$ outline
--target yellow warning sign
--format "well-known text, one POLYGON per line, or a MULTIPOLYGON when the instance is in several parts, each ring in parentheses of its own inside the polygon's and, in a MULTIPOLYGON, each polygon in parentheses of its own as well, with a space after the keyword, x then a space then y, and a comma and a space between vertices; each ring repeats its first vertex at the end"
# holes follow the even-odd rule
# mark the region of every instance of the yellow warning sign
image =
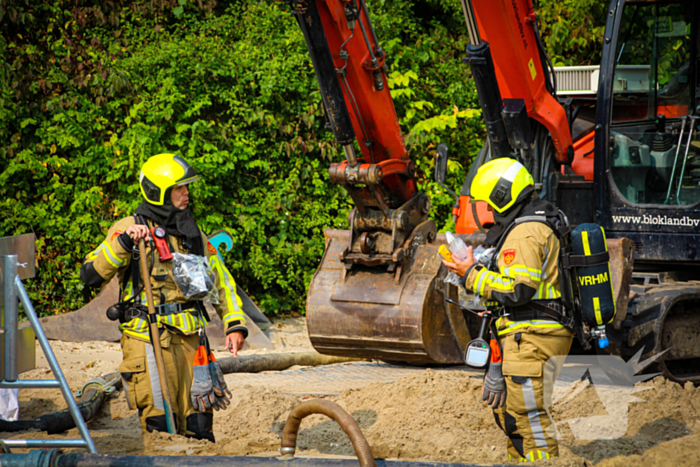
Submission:
POLYGON ((530 71, 532 80, 534 81, 537 75, 537 71, 535 67, 534 60, 533 61, 532 57, 528 63, 528 66, 530 71))

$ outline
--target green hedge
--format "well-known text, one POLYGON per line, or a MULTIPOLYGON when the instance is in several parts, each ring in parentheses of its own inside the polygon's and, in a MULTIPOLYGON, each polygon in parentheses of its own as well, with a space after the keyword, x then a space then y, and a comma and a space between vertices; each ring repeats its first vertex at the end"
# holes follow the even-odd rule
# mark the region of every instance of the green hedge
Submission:
MULTIPOLYGON (((302 35, 286 4, 270 0, 223 2, 208 0, 114 1, 56 0, 44 2, 0 0, 0 235, 37 234, 37 278, 27 283, 30 295, 43 315, 75 310, 91 298, 77 276, 83 257, 103 240, 106 230, 115 220, 131 214, 140 201, 137 182, 138 168, 149 156, 165 151, 182 155, 198 169, 204 181, 192 186, 196 217, 206 232, 224 229, 232 234, 235 248, 224 257, 236 279, 268 314, 303 311, 306 290, 323 251, 325 227, 345 228, 351 200, 341 188, 328 183, 327 167, 344 158, 325 127, 320 96, 302 35)), ((409 150, 419 169, 419 186, 433 198, 433 218, 446 229, 452 201, 432 180, 435 146, 442 141, 452 147, 449 184, 459 187, 471 160, 484 141, 478 101, 468 68, 460 62, 467 40, 459 0, 368 0, 369 9, 388 59, 390 82, 409 150)))

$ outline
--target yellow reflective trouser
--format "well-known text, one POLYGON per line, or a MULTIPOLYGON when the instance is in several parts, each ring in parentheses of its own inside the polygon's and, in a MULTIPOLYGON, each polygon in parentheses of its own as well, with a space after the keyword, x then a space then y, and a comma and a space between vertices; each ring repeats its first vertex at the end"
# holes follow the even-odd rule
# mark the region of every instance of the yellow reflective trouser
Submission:
MULTIPOLYGON (((207 439, 214 442, 213 429, 213 413, 211 409, 206 412, 196 412, 191 404, 190 392, 193 375, 192 365, 199 340, 199 335, 183 336, 165 330, 161 335, 161 343, 166 377, 174 416, 178 434, 199 439, 207 439)), ((138 409, 143 431, 167 431, 163 400, 153 346, 149 343, 123 334, 121 341, 123 361, 119 367, 127 397, 129 408, 138 409)))
POLYGON ((558 456, 558 447, 554 432, 550 430, 551 420, 545 408, 551 407, 551 393, 555 379, 561 367, 544 366, 548 359, 557 355, 567 355, 574 335, 566 329, 552 330, 547 333, 536 333, 530 328, 523 331, 510 333, 501 339, 503 354, 503 373, 505 377, 507 394, 506 403, 503 407, 494 410, 495 421, 508 437, 508 456, 510 460, 533 461, 558 456))

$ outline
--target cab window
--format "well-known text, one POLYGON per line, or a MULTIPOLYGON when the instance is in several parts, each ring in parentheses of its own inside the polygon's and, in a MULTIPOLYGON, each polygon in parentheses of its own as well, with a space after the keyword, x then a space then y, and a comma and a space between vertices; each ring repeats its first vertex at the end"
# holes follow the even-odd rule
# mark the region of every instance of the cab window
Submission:
POLYGON ((691 97, 691 58, 693 1, 660 4, 626 3, 617 47, 614 79, 611 136, 612 155, 610 168, 614 182, 624 198, 635 204, 690 205, 700 201, 700 145, 698 141, 698 120, 689 116, 691 97))

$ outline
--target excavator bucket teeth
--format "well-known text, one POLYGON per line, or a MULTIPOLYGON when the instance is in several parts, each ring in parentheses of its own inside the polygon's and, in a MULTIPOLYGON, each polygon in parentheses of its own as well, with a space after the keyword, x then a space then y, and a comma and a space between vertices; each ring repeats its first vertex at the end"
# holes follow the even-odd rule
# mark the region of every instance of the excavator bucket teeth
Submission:
POLYGON ((350 231, 327 229, 326 233, 326 249, 320 266, 309 287, 306 310, 309 336, 312 344, 318 352, 331 355, 372 358, 393 361, 433 364, 463 364, 464 349, 470 338, 465 318, 458 307, 445 301, 445 295, 457 301, 457 287, 444 281, 447 271, 437 253, 439 246, 445 243, 445 235, 439 234, 435 241, 415 246, 412 256, 405 262, 404 270, 398 273, 385 267, 367 267, 356 265, 345 272, 346 266, 340 259, 340 254, 350 242, 350 231))

